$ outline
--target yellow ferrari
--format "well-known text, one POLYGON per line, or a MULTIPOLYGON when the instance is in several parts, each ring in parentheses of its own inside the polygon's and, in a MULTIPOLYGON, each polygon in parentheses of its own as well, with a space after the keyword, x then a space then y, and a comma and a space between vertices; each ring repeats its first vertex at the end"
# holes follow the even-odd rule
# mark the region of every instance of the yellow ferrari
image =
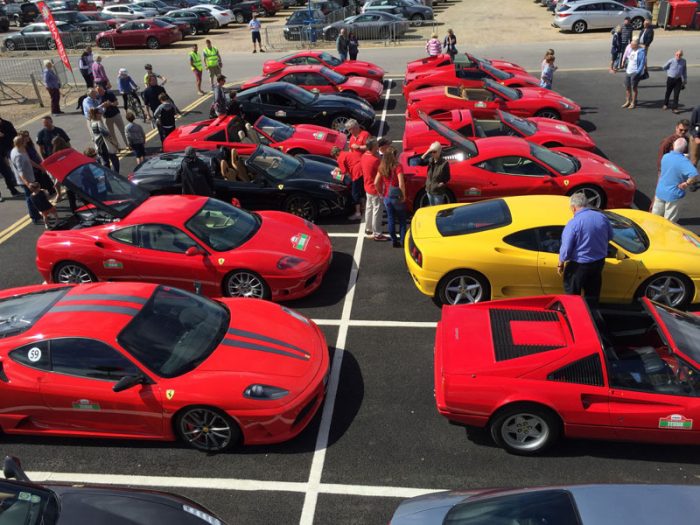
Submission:
MULTIPOLYGON (((468 204, 453 204, 420 208, 414 215, 404 248, 408 269, 418 289, 440 304, 458 304, 522 296, 563 293, 562 277, 557 273, 558 255, 563 227, 572 217, 568 196, 531 195, 489 200, 468 204)), ((643 211, 628 209, 603 210, 612 222, 614 234, 604 266, 601 302, 630 302, 641 295, 679 309, 700 300, 700 237, 693 233, 665 219, 643 211)))

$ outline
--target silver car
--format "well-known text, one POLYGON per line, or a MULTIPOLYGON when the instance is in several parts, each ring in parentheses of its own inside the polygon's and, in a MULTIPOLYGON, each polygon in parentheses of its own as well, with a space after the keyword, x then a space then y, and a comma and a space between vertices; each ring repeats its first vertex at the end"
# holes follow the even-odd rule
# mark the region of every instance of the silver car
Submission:
POLYGON ((552 24, 554 27, 579 33, 585 33, 588 29, 611 28, 623 23, 626 16, 630 18, 633 29, 638 30, 642 28, 645 19, 651 19, 652 15, 647 9, 628 7, 616 1, 583 0, 573 1, 569 0, 557 6, 552 24))
POLYGON ((658 485, 601 484, 519 489, 484 489, 435 493, 406 500, 399 505, 389 525, 511 525, 515 524, 592 525, 647 525, 696 523, 700 509, 700 487, 687 485, 658 485))

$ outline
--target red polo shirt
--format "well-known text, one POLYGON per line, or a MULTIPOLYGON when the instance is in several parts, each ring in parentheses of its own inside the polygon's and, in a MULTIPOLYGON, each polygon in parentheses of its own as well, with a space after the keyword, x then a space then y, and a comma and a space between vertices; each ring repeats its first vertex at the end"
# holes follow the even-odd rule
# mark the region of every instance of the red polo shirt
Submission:
POLYGON ((360 165, 364 151, 361 149, 353 149, 352 145, 365 146, 367 141, 370 137, 369 133, 363 129, 357 136, 350 136, 348 143, 349 147, 348 164, 350 166, 352 179, 354 181, 362 177, 362 172, 360 165))
POLYGON ((372 195, 377 195, 378 193, 374 183, 381 160, 367 150, 362 156, 361 161, 361 169, 364 180, 364 188, 366 193, 372 195))

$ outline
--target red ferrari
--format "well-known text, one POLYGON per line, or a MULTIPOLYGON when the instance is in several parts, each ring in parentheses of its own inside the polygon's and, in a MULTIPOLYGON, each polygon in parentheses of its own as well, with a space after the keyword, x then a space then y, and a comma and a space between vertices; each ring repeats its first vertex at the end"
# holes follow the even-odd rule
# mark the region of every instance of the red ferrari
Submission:
POLYGON ((277 82, 286 82, 300 87, 307 90, 327 94, 338 94, 362 98, 372 105, 378 104, 383 91, 383 83, 369 78, 356 76, 346 76, 324 66, 289 66, 284 69, 266 75, 254 77, 243 84, 240 89, 246 90, 263 84, 277 82))
POLYGON ((180 441, 202 451, 219 452, 237 445, 276 443, 292 439, 306 427, 322 402, 329 368, 328 350, 324 336, 312 321, 293 311, 265 301, 249 299, 209 299, 171 287, 140 283, 100 283, 78 286, 33 286, 0 291, 0 426, 4 434, 16 434, 180 441))
POLYGON ((303 219, 287 213, 270 211, 251 213, 221 201, 192 195, 149 196, 144 190, 74 150, 63 150, 47 158, 41 165, 88 205, 55 230, 45 232, 37 241, 37 268, 48 283, 84 283, 96 281, 137 281, 152 282, 185 288, 211 296, 251 297, 279 301, 306 296, 318 288, 330 264, 332 251, 330 239, 324 230, 303 219))
POLYGON ((439 413, 455 423, 488 429, 495 442, 511 453, 525 455, 539 454, 555 443, 559 437, 700 445, 700 318, 642 298, 637 309, 589 308, 581 297, 566 295, 505 300, 469 305, 444 307, 436 334, 434 360, 435 397, 439 413))
POLYGON ((562 120, 576 124, 580 117, 580 108, 575 102, 553 91, 540 87, 511 88, 488 79, 484 81, 482 88, 434 87, 414 91, 407 96, 407 118, 417 118, 418 110, 430 115, 454 109, 470 109, 476 118, 490 114, 497 109, 503 109, 517 116, 526 117, 534 116, 562 120))
POLYGON ((562 146, 590 150, 597 148, 589 134, 578 125, 559 122, 546 118, 521 118, 501 110, 494 111, 486 118, 475 119, 470 110, 453 110, 430 117, 419 111, 419 120, 410 120, 406 122, 403 139, 403 150, 413 149, 419 151, 423 148, 427 149, 432 142, 437 141, 449 146, 449 141, 431 128, 431 121, 436 120, 463 136, 472 140, 476 140, 487 137, 504 136, 519 137, 550 148, 562 146))
POLYGON ((481 87, 483 79, 490 79, 510 87, 518 87, 539 86, 539 79, 524 72, 513 72, 503 71, 482 60, 471 61, 464 55, 458 55, 454 63, 428 70, 409 73, 405 76, 403 90, 404 97, 415 90, 435 86, 481 87))
POLYGON ((252 127, 236 116, 224 116, 214 119, 178 126, 163 142, 163 152, 180 151, 191 145, 201 149, 214 149, 221 145, 234 148, 242 155, 251 155, 260 144, 267 145, 293 155, 300 154, 309 154, 329 156, 333 146, 343 150, 347 140, 347 136, 324 127, 306 124, 292 126, 265 116, 260 116, 252 127))
POLYGON ((324 51, 304 50, 282 57, 278 59, 268 60, 263 64, 263 74, 266 75, 283 69, 288 66, 301 65, 324 66, 346 76, 358 76, 372 79, 382 83, 386 72, 380 67, 373 63, 355 60, 340 61, 340 59, 324 51))
MULTIPOLYGON (((412 61, 407 63, 406 72, 407 76, 414 74, 422 74, 436 68, 444 67, 451 63, 449 54, 442 54, 434 57, 426 57, 412 61)), ((514 73, 527 74, 526 70, 522 67, 507 61, 489 59, 476 57, 468 53, 464 53, 456 57, 466 57, 467 60, 474 63, 478 61, 484 62, 500 70, 514 73)))
MULTIPOLYGON (((448 144, 443 148, 443 154, 450 164, 451 178, 448 184, 448 195, 450 202, 469 202, 504 196, 538 194, 569 195, 578 191, 585 193, 592 207, 626 208, 632 205, 636 187, 634 180, 623 170, 604 158, 585 150, 570 148, 549 149, 517 137, 489 137, 480 139, 476 142, 469 140, 443 124, 425 116, 431 130, 442 137, 441 142, 448 144)), ((424 189, 428 163, 422 157, 427 147, 417 150, 404 150, 399 157, 406 179, 406 202, 415 209, 426 204, 427 199, 424 189)))

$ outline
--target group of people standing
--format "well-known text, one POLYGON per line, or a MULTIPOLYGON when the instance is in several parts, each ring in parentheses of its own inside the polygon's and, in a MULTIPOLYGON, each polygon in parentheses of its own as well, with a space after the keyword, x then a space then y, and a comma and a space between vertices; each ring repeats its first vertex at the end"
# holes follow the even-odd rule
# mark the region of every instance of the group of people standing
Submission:
POLYGON ((342 27, 336 40, 336 49, 340 59, 343 62, 347 60, 356 60, 359 52, 359 41, 356 34, 350 30, 349 34, 346 29, 342 27))
POLYGON ((455 57, 458 53, 457 47, 457 38, 452 29, 448 29, 447 33, 442 42, 439 39, 437 33, 433 33, 430 38, 426 43, 425 48, 428 56, 434 57, 444 53, 448 54, 453 62, 455 57))

